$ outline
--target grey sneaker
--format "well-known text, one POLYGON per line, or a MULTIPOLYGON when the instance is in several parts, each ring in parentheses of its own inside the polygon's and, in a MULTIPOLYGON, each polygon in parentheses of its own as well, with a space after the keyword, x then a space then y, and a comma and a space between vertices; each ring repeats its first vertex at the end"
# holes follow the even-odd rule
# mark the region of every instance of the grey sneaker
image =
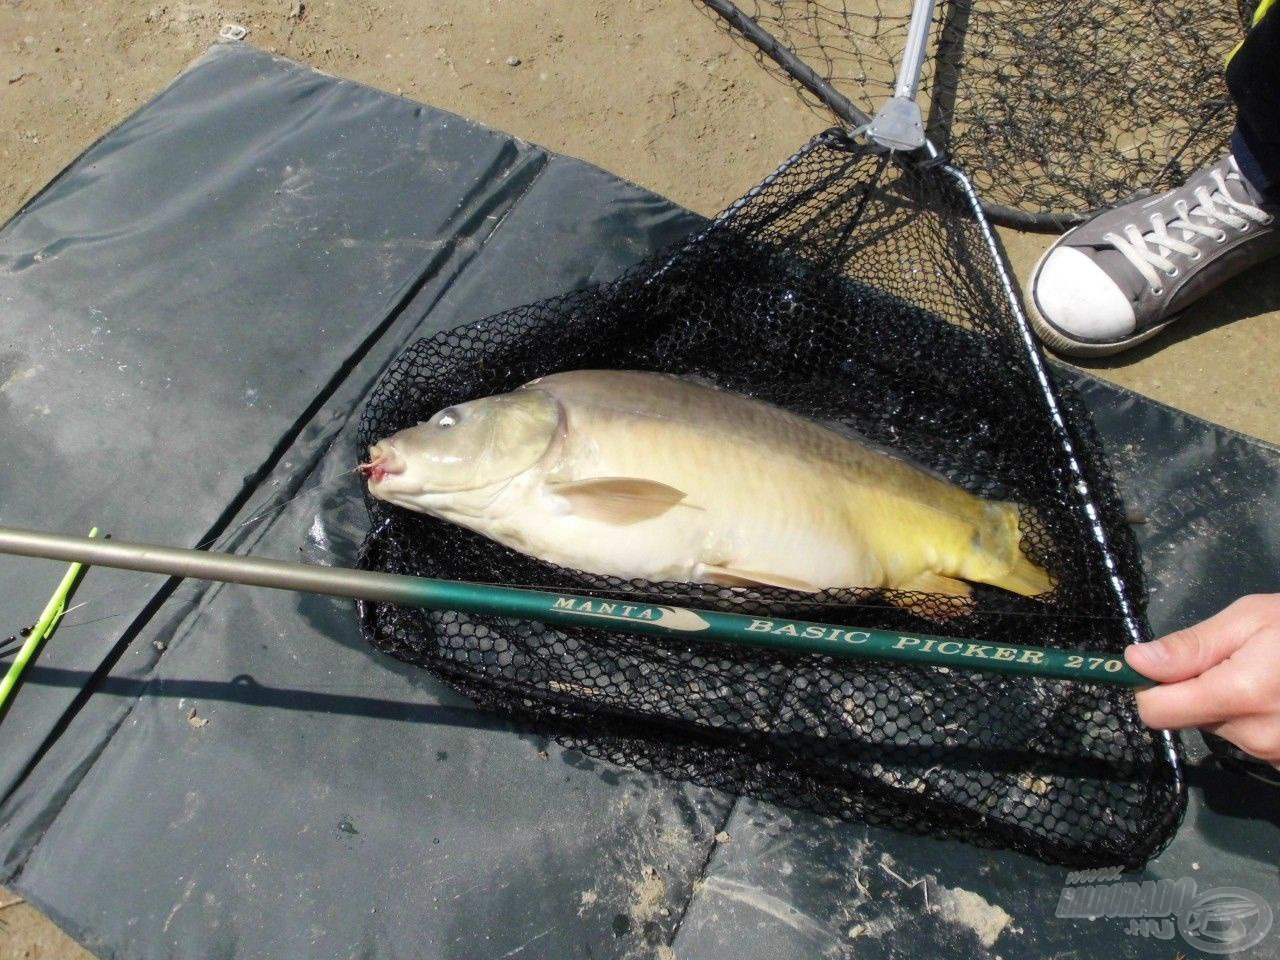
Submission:
POLYGON ((1280 255, 1280 232, 1275 225, 1276 205, 1267 203, 1242 175, 1233 157, 1229 157, 1194 174, 1182 187, 1155 197, 1140 198, 1105 212, 1062 236, 1039 261, 1031 283, 1030 319, 1038 336, 1051 350, 1069 357, 1106 356, 1143 342, 1167 327, 1194 301, 1251 266, 1280 255))

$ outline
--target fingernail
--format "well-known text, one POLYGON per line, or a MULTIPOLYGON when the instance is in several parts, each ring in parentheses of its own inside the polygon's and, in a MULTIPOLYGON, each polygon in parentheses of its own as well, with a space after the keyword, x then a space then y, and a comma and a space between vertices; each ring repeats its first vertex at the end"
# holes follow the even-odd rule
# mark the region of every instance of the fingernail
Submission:
POLYGON ((1157 664, 1170 660, 1170 653, 1166 645, 1160 639, 1147 642, 1131 644, 1129 648, 1138 658, 1150 664, 1157 664))

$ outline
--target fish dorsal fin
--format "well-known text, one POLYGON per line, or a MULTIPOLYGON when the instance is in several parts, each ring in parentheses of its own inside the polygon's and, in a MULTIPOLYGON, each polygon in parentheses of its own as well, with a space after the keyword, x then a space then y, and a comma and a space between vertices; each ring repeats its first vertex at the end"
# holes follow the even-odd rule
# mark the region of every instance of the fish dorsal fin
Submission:
POLYGON ((660 516, 682 502, 686 496, 684 492, 663 483, 641 478, 619 477, 600 477, 547 484, 548 490, 567 499, 572 513, 581 517, 618 525, 628 525, 660 516))
POLYGON ((700 567, 701 579, 724 586, 740 586, 744 587, 763 586, 813 593, 820 592, 822 588, 801 580, 783 575, 716 565, 702 564, 700 567))

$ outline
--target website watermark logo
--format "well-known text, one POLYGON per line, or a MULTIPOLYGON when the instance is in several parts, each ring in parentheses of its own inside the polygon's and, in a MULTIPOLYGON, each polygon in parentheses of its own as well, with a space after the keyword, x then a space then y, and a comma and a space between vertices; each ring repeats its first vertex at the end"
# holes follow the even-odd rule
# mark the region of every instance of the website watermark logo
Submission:
POLYGON ((1223 954, 1245 950, 1261 942, 1272 929, 1273 909, 1263 897, 1245 888, 1217 887, 1200 893, 1194 880, 1190 878, 1137 881, 1122 881, 1120 867, 1071 872, 1068 876, 1055 912, 1056 917, 1094 920, 1100 918, 1128 920, 1124 930, 1127 935, 1168 941, 1179 935, 1190 945, 1206 953, 1223 954))

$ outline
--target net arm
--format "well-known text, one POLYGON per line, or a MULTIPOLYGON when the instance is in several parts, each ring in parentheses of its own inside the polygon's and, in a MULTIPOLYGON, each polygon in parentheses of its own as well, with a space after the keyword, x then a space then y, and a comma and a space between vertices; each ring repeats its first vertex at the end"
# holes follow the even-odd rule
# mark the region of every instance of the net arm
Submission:
POLYGON ((729 0, 703 0, 706 6, 728 23, 731 27, 754 45, 804 87, 820 99, 838 117, 852 128, 865 127, 872 119, 840 93, 824 78, 729 0))

